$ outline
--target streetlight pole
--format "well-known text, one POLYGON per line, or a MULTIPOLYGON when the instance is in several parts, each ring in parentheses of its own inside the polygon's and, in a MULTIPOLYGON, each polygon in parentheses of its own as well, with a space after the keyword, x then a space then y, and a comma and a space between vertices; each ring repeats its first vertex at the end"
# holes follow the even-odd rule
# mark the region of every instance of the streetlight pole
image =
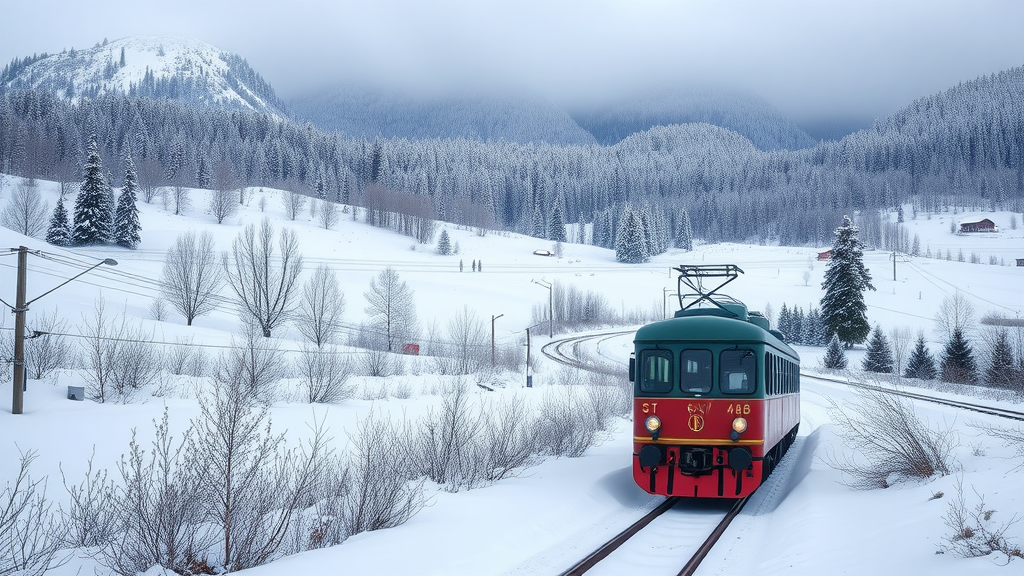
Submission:
POLYGON ((502 314, 496 316, 492 315, 491 324, 492 331, 491 338, 491 364, 493 368, 495 364, 495 320, 503 316, 502 314))
POLYGON ((90 267, 31 300, 26 301, 27 269, 27 261, 28 247, 20 246, 16 249, 10 249, 18 252, 18 264, 16 298, 16 304, 12 311, 15 315, 14 354, 14 373, 12 407, 12 414, 23 414, 24 396, 26 384, 24 359, 25 317, 29 305, 57 289, 102 265, 118 265, 115 260, 108 258, 90 267))
POLYGON ((543 280, 539 281, 535 280, 530 281, 541 286, 549 290, 549 338, 553 338, 553 297, 552 284, 549 283, 543 280))

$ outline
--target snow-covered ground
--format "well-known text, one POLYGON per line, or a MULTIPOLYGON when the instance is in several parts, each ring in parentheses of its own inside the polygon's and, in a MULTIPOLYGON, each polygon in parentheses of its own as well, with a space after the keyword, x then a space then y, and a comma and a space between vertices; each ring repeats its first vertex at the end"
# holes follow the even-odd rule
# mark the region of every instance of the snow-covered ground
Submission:
MULTIPOLYGON (((725 291, 755 309, 817 306, 825 263, 813 260, 822 247, 768 247, 731 244, 699 246, 692 252, 670 251, 643 265, 619 265, 610 250, 566 243, 562 258, 534 256, 533 250, 554 248, 546 241, 505 233, 478 234, 447 225, 461 253, 445 257, 405 236, 353 221, 347 213, 332 230, 322 230, 306 215, 289 222, 274 190, 254 190, 249 207, 220 226, 205 211, 205 192, 192 192, 193 210, 175 217, 158 205, 140 204, 143 241, 135 252, 116 248, 60 249, 0 228, 5 247, 25 246, 59 258, 29 255, 28 299, 38 296, 101 258, 116 258, 117 267, 102 266, 34 303, 28 317, 57 310, 75 333, 102 295, 108 310, 143 319, 154 340, 172 342, 187 336, 206 346, 227 346, 239 320, 226 306, 188 326, 174 313, 162 323, 149 318, 165 251, 182 231, 204 229, 214 234, 218 250, 227 250, 243 226, 269 216, 276 228, 287 226, 297 231, 308 274, 321 262, 337 270, 347 302, 346 321, 354 325, 365 319, 364 291, 385 266, 393 266, 413 290, 421 323, 444 325, 465 306, 485 323, 494 316, 497 343, 524 343, 533 308, 547 306, 548 291, 532 280, 555 281, 602 293, 619 312, 640 310, 658 317, 677 288, 669 267, 680 264, 736 264, 746 272, 725 291), (470 271, 473 260, 482 262, 482 272, 470 271), (259 209, 261 195, 266 197, 266 213, 259 209)), ((957 474, 870 491, 852 491, 826 462, 828 455, 847 453, 827 412, 831 401, 845 403, 854 397, 846 387, 807 380, 803 385, 801 437, 766 486, 759 490, 702 567, 701 574, 768 573, 791 574, 972 574, 1020 571, 1021 559, 1001 568, 1004 557, 965 559, 938 553, 950 532, 943 520, 959 481, 970 509, 982 495, 995 523, 1010 522, 1024 507, 1018 488, 1024 476, 1010 446, 977 432, 972 422, 1006 425, 995 418, 919 403, 916 411, 934 427, 950 426, 958 433, 957 474)), ((581 458, 551 459, 489 487, 454 493, 430 491, 428 505, 401 527, 356 535, 339 546, 290 556, 248 572, 256 574, 557 574, 660 501, 633 485, 630 473, 630 421, 620 420, 604 439, 581 458)), ((1024 224, 1011 230, 1009 213, 921 214, 905 223, 911 235, 920 235, 922 251, 952 251, 954 261, 900 257, 894 281, 890 253, 870 251, 864 256, 878 291, 866 293, 870 323, 925 331, 933 355, 942 351, 932 321, 944 298, 960 290, 980 316, 991 311, 1015 318, 1024 307, 1024 268, 1012 267, 1015 258, 1024 258, 1024 224), (1002 232, 975 236, 951 235, 948 224, 975 216, 993 219, 1002 232), (979 255, 983 265, 955 261, 958 250, 979 255), (987 265, 990 254, 1010 265, 987 265)), ((33 476, 49 476, 48 494, 59 502, 66 499, 60 472, 73 484, 83 477, 91 453, 96 466, 114 471, 135 429, 145 446, 153 433, 152 421, 168 409, 173 433, 200 412, 195 399, 183 386, 162 397, 143 395, 130 404, 67 401, 67 385, 82 385, 81 375, 63 370, 42 381, 29 380, 24 415, 12 416, 10 376, 0 394, 0 483, 13 479, 19 451, 38 450, 33 476)), ((442 377, 430 373, 429 359, 407 360, 405 374, 385 380, 359 377, 361 391, 409 386, 408 398, 362 392, 340 404, 311 406, 285 397, 271 408, 274 430, 288 430, 289 442, 298 442, 313 419, 326 419, 339 449, 370 410, 413 415, 438 402, 436 391, 442 377)), ((521 374, 494 376, 495 393, 476 388, 477 394, 538 395, 557 382, 558 367, 540 362, 530 390, 521 374)), ((0 257, 0 300, 15 302, 15 257, 0 257)), ((627 361, 630 337, 602 343, 602 352, 627 361)), ((94 560, 77 558, 54 573, 89 573, 97 566, 94 560)), ((824 350, 799 346, 804 370, 815 371, 824 350)), ((300 338, 290 327, 275 334, 285 349, 298 350, 300 338)), ((1024 545, 1024 523, 1016 523, 1005 534, 1012 541, 1024 545)), ((54 183, 38 183, 52 207, 58 193, 54 183)), ((21 179, 7 177, 0 206, 21 179)), ((977 399, 978 390, 964 387, 946 392, 977 399)), ((13 330, 13 315, 0 315, 0 330, 13 330)), ((859 366, 863 350, 849 353, 850 367, 859 366)), ((534 355, 547 337, 534 329, 534 355)), ((1021 401, 985 399, 1021 410, 1021 401)))

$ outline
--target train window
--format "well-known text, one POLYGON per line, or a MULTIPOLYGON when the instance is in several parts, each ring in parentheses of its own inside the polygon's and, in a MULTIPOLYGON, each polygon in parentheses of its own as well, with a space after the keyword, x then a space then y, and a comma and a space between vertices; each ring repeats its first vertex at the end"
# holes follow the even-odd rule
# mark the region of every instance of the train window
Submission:
POLYGON ((712 367, 713 357, 711 350, 684 350, 681 355, 681 390, 685 393, 707 393, 711 391, 713 377, 712 367))
POLYGON ((664 350, 648 350, 641 353, 640 391, 648 393, 667 393, 672 391, 671 366, 671 352, 664 350))
POLYGON ((753 392, 756 386, 756 357, 754 351, 747 349, 724 350, 720 356, 720 366, 719 385, 722 392, 729 394, 747 394, 753 392))
POLYGON ((775 394, 775 390, 773 378, 774 378, 775 356, 770 353, 765 353, 765 377, 766 393, 769 395, 775 394))

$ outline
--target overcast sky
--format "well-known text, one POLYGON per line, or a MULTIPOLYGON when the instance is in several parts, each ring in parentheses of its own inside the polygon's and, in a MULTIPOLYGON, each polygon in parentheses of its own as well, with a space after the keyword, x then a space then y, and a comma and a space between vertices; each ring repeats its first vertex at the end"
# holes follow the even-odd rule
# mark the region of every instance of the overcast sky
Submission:
POLYGON ((981 75, 1024 64, 1024 2, 1017 0, 711 0, 707 1, 583 0, 369 0, 363 1, 251 0, 0 0, 0 66, 19 56, 93 46, 98 41, 136 35, 174 35, 194 37, 244 57, 285 99, 321 85, 370 76, 397 83, 460 85, 476 79, 526 85, 556 99, 643 87, 652 82, 727 83, 750 89, 799 121, 818 116, 881 117, 918 98, 981 75))

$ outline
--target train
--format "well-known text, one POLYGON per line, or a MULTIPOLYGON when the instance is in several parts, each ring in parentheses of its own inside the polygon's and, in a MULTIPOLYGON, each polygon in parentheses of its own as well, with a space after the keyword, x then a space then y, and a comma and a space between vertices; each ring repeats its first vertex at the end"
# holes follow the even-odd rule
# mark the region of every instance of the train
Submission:
POLYGON ((699 498, 742 498, 749 495, 766 480, 796 438, 800 421, 800 358, 763 314, 749 310, 743 302, 718 292, 743 272, 737 265, 674 266, 678 275, 679 310, 670 318, 643 326, 636 332, 629 362, 629 378, 633 388, 633 480, 650 494, 699 498))

